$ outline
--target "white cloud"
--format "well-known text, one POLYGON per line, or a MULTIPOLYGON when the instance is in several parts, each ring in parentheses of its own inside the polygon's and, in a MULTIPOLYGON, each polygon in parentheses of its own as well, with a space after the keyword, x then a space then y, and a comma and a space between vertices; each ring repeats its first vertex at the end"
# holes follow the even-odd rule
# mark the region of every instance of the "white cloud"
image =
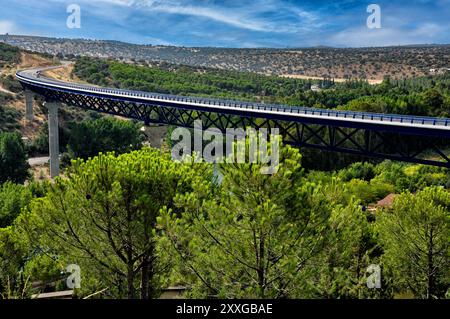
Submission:
POLYGON ((126 7, 130 7, 134 5, 136 1, 134 0, 79 0, 75 1, 59 0, 49 0, 53 2, 60 3, 68 5, 72 3, 75 3, 80 5, 84 4, 88 4, 96 6, 100 5, 101 6, 106 6, 108 5, 126 7))
POLYGON ((11 22, 6 20, 0 20, 0 34, 11 33, 13 33, 15 29, 15 27, 14 23, 11 22))
POLYGON ((424 44, 439 43, 440 35, 444 34, 449 32, 448 27, 446 27, 431 23, 429 23, 420 25, 413 29, 393 28, 369 29, 365 27, 359 28, 352 28, 341 31, 333 35, 329 39, 330 45, 352 47, 394 46, 399 45, 424 44))
POLYGON ((133 0, 95 0, 93 1, 91 0, 91 2, 98 2, 103 3, 101 2, 112 5, 127 6, 131 6, 136 2, 133 0))
MULTIPOLYGON (((90 14, 100 17, 114 19, 115 23, 125 25, 129 16, 137 10, 144 10, 149 14, 156 14, 181 15, 211 20, 217 22, 240 29, 259 32, 286 33, 294 34, 308 32, 312 30, 316 30, 322 26, 323 22, 319 21, 319 17, 312 12, 304 10, 297 5, 289 2, 277 0, 245 0, 227 3, 222 3, 206 0, 202 1, 198 0, 77 0, 83 7, 88 5, 90 14)), ((67 3, 67 0, 50 0, 59 3, 67 3)), ((160 16, 156 16, 160 21, 165 18, 160 16)))
POLYGON ((223 23, 236 27, 256 31, 267 31, 265 24, 257 21, 253 21, 240 17, 220 11, 209 8, 204 7, 186 6, 178 6, 158 5, 156 6, 150 6, 151 9, 159 12, 184 15, 195 16, 206 18, 223 23))
MULTIPOLYGON (((80 2, 84 2, 95 5, 97 4, 106 5, 126 6, 130 7, 131 6, 137 1, 133 0, 78 0, 79 3, 80 2)), ((60 3, 69 4, 70 4, 70 1, 64 0, 51 0, 51 1, 60 3)), ((78 2, 77 1, 73 1, 76 2, 78 2)))
POLYGON ((171 0, 140 0, 135 2, 137 7, 146 8, 154 12, 183 15, 204 18, 232 26, 238 28, 252 31, 286 33, 295 33, 305 29, 305 23, 309 22, 312 23, 317 20, 316 16, 309 12, 299 9, 294 6, 287 7, 279 3, 275 7, 271 1, 255 1, 250 5, 243 3, 240 6, 232 7, 212 5, 207 2, 200 2, 204 5, 198 5, 199 1, 192 5, 185 1, 171 0), (299 21, 275 21, 270 18, 262 18, 261 16, 269 11, 277 14, 296 13, 299 21))

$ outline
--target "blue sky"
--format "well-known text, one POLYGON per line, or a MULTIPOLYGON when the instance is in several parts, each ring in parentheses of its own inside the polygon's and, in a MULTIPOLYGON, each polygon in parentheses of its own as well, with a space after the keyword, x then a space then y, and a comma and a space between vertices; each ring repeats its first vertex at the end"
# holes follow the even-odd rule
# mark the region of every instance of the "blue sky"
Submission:
POLYGON ((450 43, 450 0, 378 0, 360 1, 346 0, 334 1, 312 0, 299 1, 289 0, 104 0, 0 0, 0 35, 5 33, 75 38, 105 39, 144 44, 158 44, 194 46, 247 47, 302 47, 322 45, 344 47, 377 46, 431 43, 450 43), (367 29, 366 21, 369 14, 366 9, 372 2, 381 6, 382 29, 367 29), (70 29, 66 27, 67 6, 74 3, 81 6, 81 29, 70 29))

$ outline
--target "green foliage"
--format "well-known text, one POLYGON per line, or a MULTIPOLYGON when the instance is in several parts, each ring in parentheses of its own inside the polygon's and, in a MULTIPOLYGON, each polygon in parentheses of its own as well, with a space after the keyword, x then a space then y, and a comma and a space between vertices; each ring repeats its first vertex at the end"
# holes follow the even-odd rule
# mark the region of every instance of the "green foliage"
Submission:
POLYGON ((20 112, 13 108, 8 106, 4 106, 1 104, 6 104, 11 101, 10 95, 4 94, 0 91, 0 133, 5 132, 10 132, 19 131, 20 127, 19 121, 21 116, 20 112))
POLYGON ((19 48, 8 45, 9 44, 0 43, 0 67, 4 65, 6 63, 18 63, 20 60, 20 52, 19 48))
POLYGON ((383 183, 375 183, 377 182, 370 183, 362 180, 354 179, 347 184, 349 194, 360 200, 360 203, 365 205, 376 202, 378 200, 383 198, 394 191, 394 187, 392 185, 383 183))
POLYGON ((64 270, 64 263, 55 256, 43 253, 38 253, 33 255, 32 255, 31 259, 27 260, 24 264, 23 269, 23 277, 33 279, 31 280, 42 282, 43 284, 48 283, 57 282, 59 287, 55 287, 62 290, 67 289, 66 284, 64 281, 67 277, 64 270))
POLYGON ((142 298, 156 298, 170 261, 161 256, 155 236, 155 223, 160 209, 164 206, 172 207, 173 198, 179 193, 188 191, 193 180, 201 175, 206 177, 208 173, 199 169, 193 170, 189 165, 175 164, 168 155, 152 148, 143 150, 121 155, 117 157, 112 154, 98 156, 85 162, 81 160, 74 162, 65 179, 59 179, 50 188, 45 197, 31 202, 29 210, 18 218, 17 226, 30 240, 30 244, 39 250, 62 256, 65 261, 80 265, 86 278, 81 295, 92 293, 99 287, 108 288, 108 294, 115 297, 142 298))
POLYGON ((49 138, 48 123, 46 123, 40 127, 37 135, 29 146, 29 151, 31 155, 42 154, 48 154, 49 152, 49 138))
POLYGON ((192 288, 191 295, 197 297, 217 296, 223 298, 271 298, 296 297, 300 287, 298 277, 302 275, 306 262, 320 250, 326 227, 326 220, 329 213, 319 186, 303 182, 299 151, 288 146, 281 149, 279 169, 274 175, 262 175, 260 164, 221 164, 220 168, 223 178, 218 194, 214 190, 209 180, 194 185, 194 193, 178 196, 175 203, 184 210, 181 214, 166 209, 159 222, 170 245, 178 253, 181 276, 177 279, 192 288))
POLYGON ((330 85, 329 81, 312 81, 268 76, 251 73, 192 67, 163 64, 158 67, 142 67, 114 62, 108 62, 98 59, 80 58, 75 65, 74 74, 85 80, 98 85, 110 85, 122 88, 173 94, 217 97, 248 100, 263 100, 267 102, 277 102, 290 104, 296 100, 295 96, 299 96, 305 91, 310 89, 312 83, 321 83, 321 85, 330 85))
POLYGON ((328 221, 329 225, 326 236, 327 242, 320 254, 315 259, 310 270, 311 276, 314 279, 310 281, 311 296, 323 298, 362 298, 370 296, 369 291, 366 286, 367 279, 366 272, 367 267, 373 262, 373 254, 376 248, 376 239, 373 230, 373 225, 369 222, 367 214, 361 208, 357 203, 352 202, 345 207, 340 205, 335 206, 328 221))
MULTIPOLYGON (((47 155, 49 152, 49 136, 48 123, 46 122, 39 128, 39 132, 30 145, 28 145, 28 150, 30 154, 34 156, 41 155, 47 155)), ((60 152, 64 152, 67 148, 67 144, 71 135, 70 129, 65 126, 60 124, 58 128, 60 148, 60 152)))
POLYGON ((408 192, 403 194, 395 200, 392 212, 383 212, 378 220, 378 230, 380 234, 380 241, 384 250, 383 262, 385 266, 393 275, 395 288, 399 291, 410 291, 418 298, 443 298, 448 290, 450 279, 449 259, 450 249, 450 192, 439 187, 430 187, 413 194, 408 192))
POLYGON ((22 87, 19 82, 15 79, 13 75, 8 75, 6 76, 0 76, 0 82, 3 87, 4 88, 14 93, 17 93, 21 92, 23 88, 22 87))
POLYGON ((20 183, 24 182, 29 175, 28 169, 29 167, 27 160, 27 155, 25 150, 25 146, 19 134, 13 133, 0 133, 0 183, 11 181, 20 183))
POLYGON ((2 92, 0 92, 0 105, 2 105, 2 106, 8 103, 13 101, 14 100, 14 96, 8 93, 2 92))
POLYGON ((73 158, 81 158, 86 159, 94 156, 101 152, 106 152, 113 151, 120 154, 135 150, 140 148, 143 138, 140 131, 141 125, 130 121, 120 120, 110 117, 106 117, 98 119, 72 123, 70 126, 70 136, 68 144, 69 155, 73 158))
POLYGON ((0 186, 0 229, 11 225, 14 220, 20 213, 21 209, 27 205, 31 201, 32 195, 29 189, 21 185, 14 184, 10 182, 7 182, 0 186))
POLYGON ((41 282, 44 288, 46 283, 54 282, 59 280, 64 269, 64 265, 52 256, 50 256, 45 252, 34 249, 35 246, 31 244, 29 239, 22 233, 16 225, 5 228, 0 228, 0 299, 19 299, 30 298, 33 293, 38 293, 40 289, 33 289, 32 282, 41 282))
POLYGON ((88 58, 79 58, 75 66, 74 73, 79 77, 85 79, 91 83, 94 83, 100 85, 106 85, 110 76, 109 67, 108 63, 102 60, 92 60, 88 58))
POLYGON ((26 289, 23 276, 22 276, 21 271, 24 261, 25 250, 15 238, 15 234, 12 227, 0 228, 0 299, 20 298, 23 294, 22 294, 26 289))
POLYGON ((217 168, 221 177, 220 184, 213 176, 213 166, 201 163, 174 163, 169 155, 154 149, 145 149, 117 156, 109 154, 73 162, 65 177, 52 183, 31 183, 25 187, 6 182, 0 189, 0 293, 3 298, 27 298, 38 290, 30 287, 30 281, 57 282, 56 289, 64 289, 65 267, 73 263, 81 265, 83 287, 75 293, 82 297, 107 288, 101 297, 130 298, 157 298, 162 288, 179 285, 188 287, 186 297, 259 298, 389 298, 403 296, 443 298, 448 290, 449 207, 450 199, 448 191, 431 185, 447 185, 450 174, 448 170, 420 165, 407 165, 387 161, 377 165, 367 163, 355 164, 339 172, 305 172, 300 164, 301 157, 297 149, 281 147, 278 171, 272 175, 261 174, 261 164, 220 164, 217 168), (415 191, 415 195, 407 192, 397 198, 392 211, 366 211, 360 206, 376 202, 389 193, 400 192, 409 188, 415 191), (382 288, 371 290, 366 287, 367 268, 371 263, 382 266, 382 288), (431 230, 433 234, 431 250, 429 241, 431 230))
POLYGON ((450 175, 448 169, 423 165, 410 165, 403 163, 385 161, 375 167, 376 175, 372 182, 385 184, 385 183, 393 185, 395 189, 395 192, 400 193, 407 190, 414 191, 430 186, 444 186, 449 189, 450 185, 450 175))
POLYGON ((346 169, 344 169, 339 172, 339 176, 345 181, 349 181, 353 179, 360 179, 365 181, 369 181, 373 178, 375 177, 374 166, 373 164, 365 162, 363 163, 358 162, 351 165, 346 169))

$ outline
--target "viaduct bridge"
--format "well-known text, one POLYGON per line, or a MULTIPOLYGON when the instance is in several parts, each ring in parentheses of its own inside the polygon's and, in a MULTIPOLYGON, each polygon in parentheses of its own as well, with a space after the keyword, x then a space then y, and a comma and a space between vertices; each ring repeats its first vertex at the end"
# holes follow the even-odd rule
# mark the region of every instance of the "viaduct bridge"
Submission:
POLYGON ((33 98, 35 94, 43 96, 48 109, 49 129, 50 163, 51 176, 55 178, 59 173, 58 109, 64 104, 81 108, 142 121, 146 124, 154 123, 193 128, 195 120, 202 120, 204 128, 215 127, 224 132, 229 127, 279 128, 284 142, 301 147, 309 147, 323 150, 446 167, 450 168, 450 160, 440 147, 450 141, 450 119, 334 110, 266 104, 228 100, 181 96, 101 87, 91 85, 65 82, 45 77, 42 72, 51 68, 42 68, 17 72, 16 77, 25 90, 26 104, 26 118, 30 121, 33 117, 33 98), (434 152, 432 157, 423 158, 424 151, 434 152), (414 143, 421 139, 423 143, 414 143))

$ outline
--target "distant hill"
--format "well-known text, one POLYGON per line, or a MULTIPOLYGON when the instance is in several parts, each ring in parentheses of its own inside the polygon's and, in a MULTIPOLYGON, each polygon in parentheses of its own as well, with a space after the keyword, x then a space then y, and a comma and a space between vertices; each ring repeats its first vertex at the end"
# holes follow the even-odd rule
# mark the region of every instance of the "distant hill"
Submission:
POLYGON ((352 78, 357 79, 380 80, 387 76, 394 78, 403 78, 433 74, 450 67, 450 45, 427 45, 363 48, 338 48, 324 47, 279 49, 261 48, 253 49, 176 47, 170 46, 137 45, 116 41, 93 40, 83 39, 67 39, 11 35, 0 35, 0 42, 4 42, 27 50, 56 55, 70 59, 79 56, 110 58, 118 60, 138 62, 163 61, 171 63, 259 73, 297 77, 322 77, 342 79, 352 78))

